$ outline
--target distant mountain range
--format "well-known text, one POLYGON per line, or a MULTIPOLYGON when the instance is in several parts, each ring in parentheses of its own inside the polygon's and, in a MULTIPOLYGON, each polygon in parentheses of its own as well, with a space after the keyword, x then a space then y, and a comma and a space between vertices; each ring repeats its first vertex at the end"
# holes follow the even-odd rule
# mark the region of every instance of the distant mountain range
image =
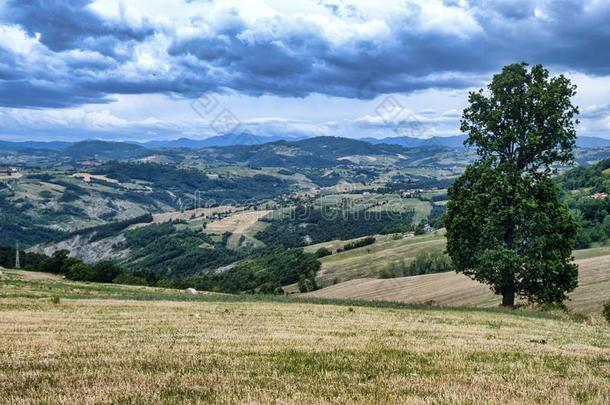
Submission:
MULTIPOLYGON (((440 137, 424 138, 426 139, 407 137, 390 137, 378 139, 379 138, 363 138, 360 140, 375 144, 388 144, 399 145, 407 148, 420 147, 437 147, 460 148, 464 147, 464 142, 466 139, 466 135, 458 135, 456 136, 440 137)), ((610 147, 610 139, 594 137, 581 136, 577 138, 576 145, 580 148, 599 148, 610 147)))
POLYGON ((29 150, 33 149, 48 150, 60 150, 72 146, 74 142, 51 141, 47 142, 37 141, 24 141, 18 142, 4 141, 0 141, 0 150, 19 151, 29 150))
MULTIPOLYGON (((91 140, 76 142, 48 141, 50 142, 32 141, 13 142, 7 141, 0 141, 0 150, 20 152, 28 150, 46 150, 67 152, 71 157, 85 157, 93 154, 104 155, 115 152, 120 144, 125 145, 129 156, 147 155, 145 149, 173 149, 177 148, 194 149, 239 146, 253 146, 279 142, 283 141, 291 143, 316 138, 281 136, 263 136, 245 133, 246 134, 229 134, 200 139, 181 138, 173 140, 160 140, 144 142, 116 142, 91 140)), ((419 138, 408 137, 362 138, 358 140, 372 145, 396 145, 405 148, 421 148, 436 147, 458 149, 464 147, 465 135, 458 135, 445 137, 419 138)), ((577 147, 584 148, 599 148, 610 147, 610 139, 582 136, 577 138, 577 147)), ((354 139, 342 138, 350 141, 354 139)), ((337 139, 340 137, 327 137, 337 139)), ((122 158, 118 156, 114 158, 122 158)))
POLYGON ((258 145, 281 141, 296 141, 306 139, 305 137, 271 136, 265 136, 255 135, 247 133, 241 134, 229 134, 216 136, 200 140, 185 138, 181 138, 174 140, 151 141, 140 144, 148 148, 181 148, 198 149, 212 147, 221 147, 239 145, 258 145))
MULTIPOLYGON (((459 136, 438 137, 426 138, 424 139, 405 136, 399 137, 373 138, 361 138, 362 141, 368 142, 374 144, 390 144, 402 146, 407 148, 436 147, 461 148, 464 147, 465 135, 457 135, 459 136)), ((610 146, 610 139, 608 142, 610 146)))

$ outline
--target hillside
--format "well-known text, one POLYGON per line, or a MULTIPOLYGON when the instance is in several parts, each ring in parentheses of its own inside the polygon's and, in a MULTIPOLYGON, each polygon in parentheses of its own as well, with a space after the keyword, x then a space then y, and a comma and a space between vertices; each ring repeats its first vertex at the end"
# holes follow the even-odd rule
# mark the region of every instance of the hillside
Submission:
POLYGON ((123 403, 239 402, 256 403, 426 403, 603 403, 609 396, 610 328, 595 321, 577 322, 561 314, 520 311, 449 309, 392 305, 387 307, 328 301, 325 306, 301 301, 212 294, 189 296, 180 291, 154 288, 75 283, 58 280, 23 280, 23 272, 10 271, 0 278, 0 339, 12 343, 0 346, 0 398, 9 403, 35 403, 46 397, 62 403, 108 402, 123 403))
MULTIPOLYGON (((375 263, 378 258, 364 259, 355 251, 352 258, 337 258, 330 267, 327 261, 323 261, 323 266, 319 276, 324 283, 325 272, 332 272, 335 267, 342 269, 339 275, 348 281, 338 283, 316 291, 304 294, 309 297, 340 299, 378 300, 408 303, 427 303, 439 305, 487 307, 499 305, 499 297, 494 295, 487 286, 472 280, 464 275, 452 272, 386 279, 362 277, 360 268, 365 267, 367 263, 375 263), (343 263, 348 265, 343 271, 343 263), (355 261, 360 265, 350 264, 355 261)), ((610 249, 596 249, 575 252, 579 269, 579 286, 569 296, 570 300, 566 302, 567 307, 579 313, 600 313, 603 305, 610 296, 610 249)), ((412 249, 441 249, 445 242, 436 240, 437 244, 429 242, 421 242, 403 246, 400 254, 409 254, 408 246, 412 249)), ((387 257, 393 255, 390 250, 377 248, 376 257, 387 257)), ((407 257, 408 261, 413 257, 407 257)))
POLYGON ((398 161, 405 158, 406 150, 400 146, 392 145, 375 145, 362 141, 338 137, 316 137, 293 142, 284 141, 254 145, 227 146, 222 148, 204 149, 198 151, 202 157, 212 158, 226 164, 243 164, 260 167, 304 167, 311 168, 334 167, 343 163, 342 159, 361 156, 369 158, 369 164, 385 164, 398 161))
POLYGON ((121 160, 139 158, 149 155, 150 153, 147 149, 142 146, 130 143, 120 142, 96 141, 83 141, 67 147, 62 153, 69 157, 77 159, 121 160))

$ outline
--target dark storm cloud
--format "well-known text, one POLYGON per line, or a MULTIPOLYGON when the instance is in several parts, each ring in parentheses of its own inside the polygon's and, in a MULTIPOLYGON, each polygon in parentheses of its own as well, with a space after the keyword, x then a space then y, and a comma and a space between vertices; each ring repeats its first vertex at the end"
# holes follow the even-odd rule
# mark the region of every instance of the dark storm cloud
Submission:
POLYGON ((148 36, 153 34, 154 30, 145 20, 140 27, 135 27, 122 23, 106 21, 87 7, 93 0, 9 0, 5 8, 4 16, 0 17, 4 21, 22 26, 29 35, 40 34, 40 41, 50 49, 54 51, 62 51, 72 49, 83 49, 94 50, 105 55, 115 55, 115 46, 123 41, 141 41, 148 36))
MULTIPOLYGON (((271 94, 289 97, 303 97, 314 93, 353 98, 371 98, 381 94, 433 88, 455 89, 481 85, 482 81, 504 64, 522 61, 545 64, 556 70, 575 70, 594 75, 610 75, 610 52, 605 51, 610 38, 610 3, 582 1, 472 0, 466 8, 460 8, 460 2, 447 0, 443 3, 450 8, 438 12, 440 21, 434 25, 418 5, 407 5, 404 13, 390 16, 383 21, 384 29, 332 33, 318 20, 279 14, 264 20, 248 21, 235 9, 225 10, 226 18, 192 17, 188 36, 175 34, 173 30, 156 28, 146 20, 133 27, 124 17, 108 22, 89 7, 90 1, 9 0, 4 6, 0 23, 19 26, 32 40, 39 34, 41 60, 32 63, 30 59, 0 46, 0 105, 15 107, 59 107, 108 102, 111 94, 171 93, 193 98, 204 92, 230 90, 249 95, 271 94), (168 36, 167 41, 156 43, 167 67, 159 70, 139 70, 134 46, 152 41, 153 34, 168 36)), ((330 9, 332 18, 352 26, 366 23, 360 12, 344 1, 324 1, 320 9, 330 9)))
POLYGON ((55 82, 39 82, 33 83, 27 80, 16 80, 6 81, 0 80, 0 105, 7 106, 15 106, 21 108, 62 108, 89 103, 103 103, 111 101, 106 94, 99 92, 85 90, 81 87, 77 87, 59 84, 55 82))

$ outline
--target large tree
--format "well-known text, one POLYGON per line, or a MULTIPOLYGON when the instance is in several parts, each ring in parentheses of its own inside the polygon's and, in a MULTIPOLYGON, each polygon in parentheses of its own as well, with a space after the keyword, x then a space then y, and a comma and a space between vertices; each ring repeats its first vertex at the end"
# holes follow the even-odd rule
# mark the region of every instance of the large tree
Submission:
POLYGON ((487 91, 471 92, 469 98, 470 106, 464 110, 460 129, 468 135, 466 144, 475 148, 480 158, 456 181, 449 191, 450 198, 445 223, 447 230, 447 248, 457 270, 479 281, 490 284, 494 292, 503 296, 502 305, 514 306, 516 294, 535 302, 561 302, 577 285, 577 268, 573 263, 572 252, 577 226, 569 211, 559 201, 557 189, 551 179, 555 165, 571 163, 576 136, 575 127, 578 110, 571 101, 576 89, 565 76, 549 78, 549 72, 539 64, 529 69, 526 63, 508 65, 492 79, 487 91))

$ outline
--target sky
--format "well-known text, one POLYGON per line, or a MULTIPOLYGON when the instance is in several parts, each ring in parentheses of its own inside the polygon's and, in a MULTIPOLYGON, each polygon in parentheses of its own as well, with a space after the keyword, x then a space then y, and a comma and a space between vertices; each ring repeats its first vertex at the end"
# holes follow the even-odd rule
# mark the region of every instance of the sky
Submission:
POLYGON ((0 140, 56 140, 105 139, 143 141, 155 139, 202 138, 229 133, 249 133, 257 135, 302 136, 331 135, 353 137, 413 136, 422 138, 457 135, 461 111, 466 107, 468 92, 484 87, 504 65, 523 61, 544 64, 553 75, 566 74, 579 88, 574 101, 581 109, 578 135, 610 137, 610 1, 604 0, 257 0, 240 1, 222 0, 0 0, 0 140))

